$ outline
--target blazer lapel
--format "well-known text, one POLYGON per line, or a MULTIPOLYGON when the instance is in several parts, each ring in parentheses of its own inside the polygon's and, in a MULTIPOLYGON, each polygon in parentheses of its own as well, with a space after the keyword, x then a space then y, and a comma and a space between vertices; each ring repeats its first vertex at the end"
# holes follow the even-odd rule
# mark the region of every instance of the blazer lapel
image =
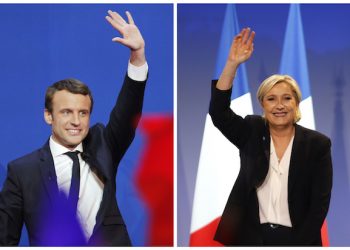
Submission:
POLYGON ((108 173, 105 173, 104 169, 100 167, 96 158, 96 150, 90 146, 95 144, 92 141, 91 129, 90 131, 86 137, 83 141, 83 151, 82 156, 83 160, 87 162, 88 163, 91 170, 92 171, 97 175, 100 180, 104 183, 107 181, 107 176, 109 176, 108 173))
MULTIPOLYGON (((93 230, 93 235, 102 223, 106 213, 106 210, 109 204, 113 199, 111 199, 111 195, 110 184, 106 183, 105 183, 102 200, 100 206, 100 207, 96 216, 96 223, 93 230)), ((108 183, 108 180, 107 181, 108 183)))
MULTIPOLYGON (((88 133, 88 136, 84 139, 83 143, 83 147, 84 151, 82 155, 83 159, 88 163, 90 168, 98 177, 104 184, 103 195, 99 210, 96 216, 96 223, 93 230, 93 234, 94 234, 101 224, 105 214, 106 209, 111 199, 110 181, 112 181, 106 176, 109 176, 99 164, 98 160, 96 158, 93 150, 89 145, 91 144, 90 139, 91 139, 88 133)), ((93 237, 89 238, 92 239, 93 237)))
POLYGON ((258 181, 256 187, 258 187, 263 184, 264 180, 265 180, 268 173, 269 168, 270 154, 270 136, 268 123, 264 121, 263 131, 261 139, 262 147, 263 145, 263 150, 264 152, 263 157, 260 161, 259 164, 262 164, 258 176, 258 181))
POLYGON ((95 157, 91 157, 88 162, 92 171, 94 171, 97 176, 103 181, 104 185, 102 200, 100 206, 100 207, 96 216, 96 223, 93 230, 93 235, 102 223, 108 206, 111 201, 111 188, 110 179, 105 176, 108 176, 102 172, 100 167, 98 161, 93 158, 95 157))
POLYGON ((49 141, 47 141, 40 151, 40 166, 41 176, 48 195, 52 204, 54 204, 59 193, 58 189, 57 178, 56 174, 53 160, 49 145, 49 141))
MULTIPOLYGON (((267 122, 264 122, 264 133, 262 137, 262 142, 264 150, 264 154, 268 163, 269 163, 270 157, 270 141, 271 141, 270 137, 269 126, 267 122)), ((268 165, 267 168, 269 167, 268 165)))
POLYGON ((91 171, 95 173, 101 181, 105 184, 105 183, 107 180, 107 174, 106 174, 102 171, 101 167, 99 167, 97 160, 93 157, 89 150, 84 146, 84 151, 81 155, 84 161, 88 163, 91 170, 91 171))
POLYGON ((303 138, 304 138, 302 129, 299 125, 295 125, 295 134, 292 149, 290 164, 289 168, 288 183, 288 197, 291 197, 291 195, 295 182, 296 182, 299 171, 303 164, 303 160, 301 160, 305 158, 303 156, 305 153, 303 147, 304 141, 303 143, 303 138))

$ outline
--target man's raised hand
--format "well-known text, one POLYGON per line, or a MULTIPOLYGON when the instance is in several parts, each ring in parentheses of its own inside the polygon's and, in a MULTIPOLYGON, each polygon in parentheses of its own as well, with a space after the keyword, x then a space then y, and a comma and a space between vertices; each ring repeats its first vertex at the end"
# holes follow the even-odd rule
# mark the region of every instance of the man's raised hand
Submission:
POLYGON ((123 36, 121 37, 114 37, 111 41, 117 42, 126 46, 131 50, 130 62, 134 65, 139 66, 143 65, 145 62, 145 54, 144 50, 145 44, 144 40, 138 28, 135 24, 130 12, 126 11, 127 19, 128 17, 128 22, 125 21, 121 15, 116 12, 109 10, 108 12, 108 16, 106 16, 106 20, 123 36))

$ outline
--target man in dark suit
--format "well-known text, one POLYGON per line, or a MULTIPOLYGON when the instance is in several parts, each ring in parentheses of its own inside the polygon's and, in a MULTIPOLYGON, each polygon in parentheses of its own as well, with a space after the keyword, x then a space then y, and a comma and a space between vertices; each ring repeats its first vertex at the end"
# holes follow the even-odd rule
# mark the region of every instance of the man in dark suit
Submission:
POLYGON ((21 232, 24 222, 27 228, 31 245, 81 245, 126 246, 131 244, 125 225, 116 201, 116 179, 117 166, 135 136, 135 129, 142 111, 143 99, 148 70, 144 51, 145 43, 130 13, 126 12, 128 23, 116 12, 108 11, 107 21, 123 35, 112 39, 130 48, 131 53, 127 74, 115 106, 112 111, 107 125, 97 124, 89 128, 90 115, 93 107, 93 100, 90 91, 86 85, 75 79, 67 79, 57 82, 48 88, 45 98, 45 109, 44 116, 45 120, 52 128, 52 135, 42 148, 9 163, 7 176, 0 195, 0 245, 17 245, 20 239, 21 232))

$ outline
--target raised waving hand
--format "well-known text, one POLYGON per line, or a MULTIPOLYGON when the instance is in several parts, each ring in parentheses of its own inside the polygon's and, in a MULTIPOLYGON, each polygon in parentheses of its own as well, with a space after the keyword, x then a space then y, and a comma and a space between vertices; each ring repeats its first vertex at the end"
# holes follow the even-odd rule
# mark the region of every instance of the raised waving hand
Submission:
POLYGON ((229 53, 225 67, 222 72, 218 82, 216 86, 217 88, 222 90, 226 90, 230 89, 238 67, 242 63, 246 61, 250 58, 252 54, 254 49, 254 45, 253 43, 255 35, 255 32, 250 30, 250 28, 243 28, 239 34, 234 37, 229 53))
POLYGON ((239 65, 240 64, 244 62, 250 58, 253 52, 254 46, 253 42, 255 36, 255 32, 250 30, 250 28, 244 28, 234 39, 231 46, 229 54, 228 59, 229 60, 239 65))
POLYGON ((131 49, 131 53, 130 62, 135 65, 138 66, 142 65, 145 61, 145 57, 144 53, 145 43, 140 31, 136 25, 130 12, 126 11, 126 15, 128 19, 128 22, 118 13, 114 11, 108 10, 108 16, 106 16, 106 20, 123 36, 119 37, 114 37, 111 41, 117 42, 131 49))

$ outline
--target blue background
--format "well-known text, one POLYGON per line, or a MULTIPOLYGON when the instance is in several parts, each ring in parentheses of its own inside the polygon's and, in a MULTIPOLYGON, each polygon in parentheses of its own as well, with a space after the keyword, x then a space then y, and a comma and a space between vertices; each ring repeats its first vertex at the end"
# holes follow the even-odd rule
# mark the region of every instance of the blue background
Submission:
MULTIPOLYGON (((94 96, 95 104, 91 119, 91 124, 98 122, 106 123, 126 73, 130 50, 110 40, 120 34, 104 19, 109 9, 117 11, 126 19, 125 10, 130 11, 146 42, 146 55, 149 66, 149 76, 145 95, 144 116, 155 114, 172 114, 173 110, 173 6, 169 4, 131 4, 127 5, 109 4, 18 4, 14 5, 0 4, 0 11, 0 87, 0 188, 5 177, 7 163, 42 146, 49 137, 51 131, 43 118, 45 89, 54 82, 69 77, 77 78, 89 85, 94 96)), ((143 136, 138 132, 134 142, 120 164, 117 179, 117 195, 121 211, 126 222, 133 244, 144 245, 146 241, 147 211, 133 185, 133 173, 138 162, 143 136)), ((28 245, 26 234, 20 244, 28 245)))
MULTIPOLYGON (((349 128, 350 120, 350 113, 346 107, 350 107, 349 93, 350 81, 350 4, 302 4, 301 9, 308 66, 315 119, 316 129, 332 138, 332 149, 334 180, 330 209, 327 217, 330 246, 350 246, 350 218, 349 214, 350 202, 349 176, 350 134, 349 128)), ((178 246, 188 246, 189 238, 193 196, 206 115, 210 98, 210 85, 214 71, 226 5, 222 4, 178 4, 178 72, 177 95, 178 174, 177 178, 178 206, 177 220, 178 226, 178 246)), ((279 71, 283 45, 289 9, 290 4, 237 4, 236 8, 240 28, 251 27, 256 33, 253 56, 246 64, 249 86, 252 97, 254 113, 261 114, 261 109, 255 97, 259 85, 264 78, 279 71)))

